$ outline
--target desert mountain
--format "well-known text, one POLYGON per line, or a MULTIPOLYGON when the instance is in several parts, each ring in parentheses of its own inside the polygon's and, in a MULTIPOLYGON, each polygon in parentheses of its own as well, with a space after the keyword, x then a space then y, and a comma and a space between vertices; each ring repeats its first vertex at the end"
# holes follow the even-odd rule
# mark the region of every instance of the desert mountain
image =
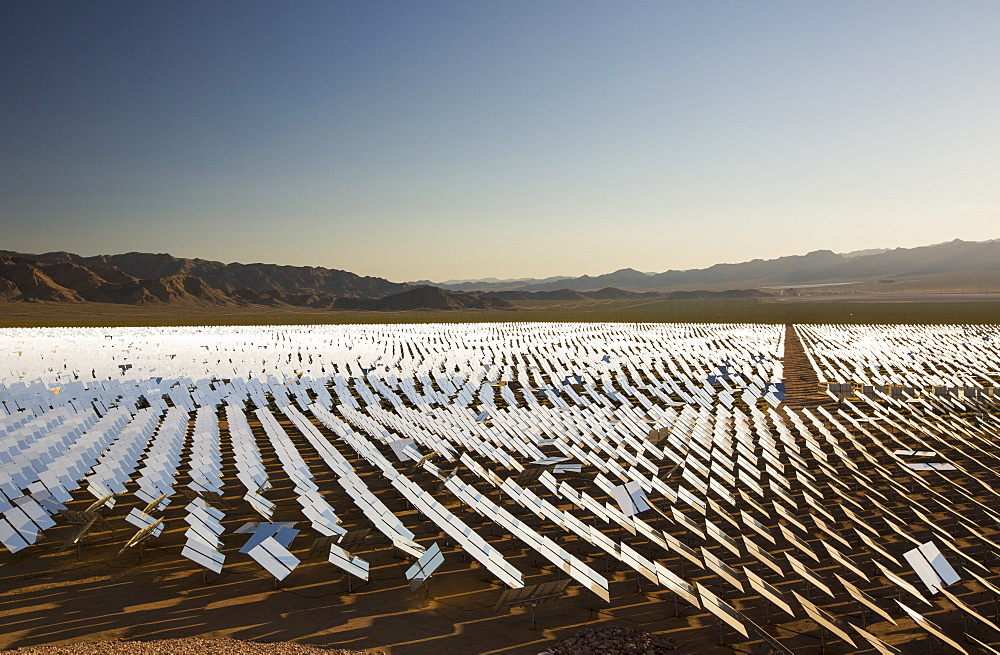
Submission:
POLYGON ((899 277, 911 275, 931 275, 945 273, 1000 270, 1000 241, 973 242, 955 241, 908 249, 899 248, 867 256, 852 258, 829 269, 801 274, 799 280, 808 281, 810 277, 821 276, 848 278, 860 278, 877 276, 888 277, 899 277))
POLYGON ((74 264, 91 270, 99 276, 109 269, 134 279, 148 280, 179 276, 196 277, 210 287, 228 294, 238 290, 247 290, 262 297, 276 296, 280 301, 282 294, 308 294, 333 298, 344 297, 374 298, 410 289, 409 285, 398 283, 375 277, 364 277, 345 271, 315 267, 260 264, 225 263, 199 259, 176 258, 168 254, 133 253, 87 257, 61 252, 32 255, 7 252, 10 256, 35 262, 46 269, 57 264, 74 264))
POLYGON ((0 300, 30 302, 95 302, 138 305, 172 304, 214 306, 248 306, 252 305, 387 310, 432 309, 497 309, 511 306, 504 300, 428 287, 418 287, 326 268, 230 263, 178 258, 165 254, 130 253, 121 255, 85 257, 65 252, 57 252, 38 255, 0 251, 0 300))
POLYGON ((435 309, 494 309, 508 307, 511 300, 608 300, 638 298, 722 298, 767 296, 758 289, 776 286, 839 283, 855 281, 879 281, 885 278, 929 278, 959 274, 963 279, 996 278, 1000 275, 1000 241, 968 242, 958 240, 924 247, 865 251, 840 254, 825 249, 802 255, 651 274, 628 268, 604 275, 540 280, 500 280, 485 282, 474 292, 463 290, 478 283, 463 281, 460 289, 438 285, 415 286, 328 268, 232 263, 180 258, 165 254, 133 253, 84 257, 63 251, 38 255, 0 251, 0 301, 69 302, 95 302, 146 305, 163 303, 214 306, 284 306, 378 310, 435 309))
POLYGON ((166 254, 131 253, 120 255, 86 257, 64 252, 57 252, 38 255, 2 251, 0 255, 0 299, 23 301, 81 302, 85 301, 142 305, 164 303, 198 305, 249 305, 330 307, 339 298, 377 298, 411 289, 408 285, 390 282, 381 278, 359 276, 349 272, 323 268, 234 263, 230 264, 206 260, 177 258, 166 254))
POLYGON ((460 288, 465 291, 490 290, 541 292, 568 290, 588 292, 610 287, 622 290, 657 290, 664 291, 723 285, 744 288, 817 283, 855 281, 881 277, 887 278, 985 271, 1000 271, 1000 240, 974 242, 954 241, 916 248, 873 249, 840 254, 825 250, 767 260, 759 259, 735 264, 721 263, 703 269, 671 270, 652 275, 628 268, 602 275, 515 282, 510 281, 481 283, 465 282, 458 286, 436 285, 449 289, 460 288))

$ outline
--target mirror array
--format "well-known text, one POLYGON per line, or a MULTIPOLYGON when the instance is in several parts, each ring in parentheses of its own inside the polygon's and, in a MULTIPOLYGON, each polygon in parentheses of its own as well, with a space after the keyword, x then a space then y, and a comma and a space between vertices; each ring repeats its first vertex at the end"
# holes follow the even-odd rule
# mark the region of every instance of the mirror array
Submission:
POLYGON ((80 548, 120 518, 132 527, 118 539, 120 556, 154 542, 171 527, 166 507, 183 500, 184 557, 191 566, 218 574, 227 566, 254 562, 278 584, 318 550, 326 551, 331 577, 368 581, 372 563, 353 551, 371 533, 409 563, 403 575, 411 590, 430 594, 434 577, 457 550, 481 570, 484 581, 505 588, 496 608, 534 605, 572 592, 594 607, 612 607, 632 589, 673 601, 674 612, 711 617, 724 640, 761 643, 784 653, 805 635, 872 652, 896 653, 913 631, 961 652, 977 652, 1000 640, 995 605, 1000 597, 1000 512, 995 384, 1000 381, 996 328, 949 326, 798 326, 671 324, 482 324, 454 325, 0 330, 0 542, 13 558, 44 547, 43 532, 68 526, 57 545, 80 548), (786 396, 785 339, 797 338, 829 402, 805 406, 786 396), (510 558, 509 541, 515 541, 551 574, 544 582, 510 558), (416 530, 410 509, 432 530, 416 530), (236 514, 253 519, 226 530, 236 514), (287 490, 292 503, 276 501, 278 490, 287 490), (360 516, 349 530, 346 515, 360 516))

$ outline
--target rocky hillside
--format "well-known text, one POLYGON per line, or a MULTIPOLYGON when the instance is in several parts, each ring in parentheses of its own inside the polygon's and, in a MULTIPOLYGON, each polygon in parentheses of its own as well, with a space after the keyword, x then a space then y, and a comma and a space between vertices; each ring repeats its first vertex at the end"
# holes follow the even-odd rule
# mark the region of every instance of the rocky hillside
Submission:
POLYGON ((205 260, 176 258, 166 254, 131 253, 120 255, 85 257, 63 252, 35 255, 2 251, 0 255, 0 301, 96 302, 144 305, 159 303, 242 306, 246 305, 332 307, 336 300, 344 298, 373 299, 412 289, 409 285, 390 282, 381 278, 359 276, 349 272, 323 268, 214 262, 205 260))
POLYGON ((31 302, 93 302, 138 305, 168 304, 214 306, 286 306, 377 311, 499 309, 511 308, 510 300, 607 300, 637 298, 740 297, 764 297, 770 294, 752 290, 715 292, 637 292, 608 287, 593 291, 564 289, 532 291, 525 290, 470 293, 426 286, 393 283, 381 278, 359 276, 348 272, 324 268, 214 262, 206 260, 176 258, 166 254, 131 253, 120 255, 83 257, 62 251, 38 255, 0 251, 0 301, 31 302))

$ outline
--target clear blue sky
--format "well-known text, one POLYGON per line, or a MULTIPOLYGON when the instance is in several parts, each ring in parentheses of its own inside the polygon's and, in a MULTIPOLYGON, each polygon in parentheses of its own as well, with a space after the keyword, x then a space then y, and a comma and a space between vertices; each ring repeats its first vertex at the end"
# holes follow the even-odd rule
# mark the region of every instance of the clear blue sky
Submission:
POLYGON ((398 280, 598 274, 629 266, 651 272, 802 253, 826 247, 836 251, 1000 238, 1000 2, 630 2, 331 2, 57 2, 0 2, 0 248, 33 252, 65 250, 87 255, 141 250, 220 260, 326 266, 398 280))

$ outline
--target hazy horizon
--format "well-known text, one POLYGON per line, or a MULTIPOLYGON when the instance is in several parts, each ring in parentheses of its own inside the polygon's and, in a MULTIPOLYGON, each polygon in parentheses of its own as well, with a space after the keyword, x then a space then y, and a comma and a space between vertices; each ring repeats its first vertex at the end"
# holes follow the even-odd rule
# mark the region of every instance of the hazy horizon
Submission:
POLYGON ((1000 141, 1000 50, 1000 4, 994 3, 606 3, 315 2, 255 4, 142 3, 112 4, 11 1, 0 5, 6 37, 0 45, 0 218, 4 226, 0 248, 31 253, 64 250, 87 256, 139 251, 216 260, 321 266, 399 281, 596 275, 624 268, 658 272, 829 250, 837 252, 995 239, 1000 210, 996 146, 1000 141))
MULTIPOLYGON (((440 284, 457 284, 476 281, 509 282, 562 278, 571 279, 588 275, 594 277, 615 272, 633 267, 622 267, 613 270, 595 271, 585 271, 576 275, 553 275, 542 277, 520 276, 509 276, 503 279, 492 276, 465 278, 433 279, 435 280, 413 278, 403 279, 394 279, 386 278, 389 282, 406 283, 429 281, 440 284)), ((671 270, 696 270, 707 269, 714 265, 743 264, 759 258, 750 257, 745 260, 735 261, 718 261, 703 265, 682 269, 667 269, 652 271, 639 271, 651 276, 671 270)), ((223 261, 223 263, 255 264, 318 267, 322 265, 306 262, 248 261, 234 262, 223 261)), ((853 253, 875 254, 867 251, 889 251, 901 246, 894 246, 889 248, 867 248, 854 251, 835 253, 844 256, 857 256, 853 253)), ((87 257, 107 255, 111 256, 129 254, 125 252, 99 252, 89 253, 71 252, 71 254, 87 257)), ((145 252, 144 254, 167 254, 172 256, 212 261, 211 258, 192 256, 182 256, 175 253, 153 253, 145 252)), ((39 255, 56 252, 65 252, 62 250, 33 252, 21 251, 13 251, 29 255, 39 255)), ((776 257, 803 256, 815 251, 790 253, 776 257)), ((1000 241, 1000 237, 978 241, 962 240, 968 242, 980 243, 1000 241)), ((920 244, 916 247, 934 246, 944 242, 932 244, 920 244)), ((386 277, 373 274, 362 274, 377 277, 386 277)), ((0 248, 0 251, 11 250, 8 248, 0 248)), ((357 271, 347 271, 353 273, 357 271)))

